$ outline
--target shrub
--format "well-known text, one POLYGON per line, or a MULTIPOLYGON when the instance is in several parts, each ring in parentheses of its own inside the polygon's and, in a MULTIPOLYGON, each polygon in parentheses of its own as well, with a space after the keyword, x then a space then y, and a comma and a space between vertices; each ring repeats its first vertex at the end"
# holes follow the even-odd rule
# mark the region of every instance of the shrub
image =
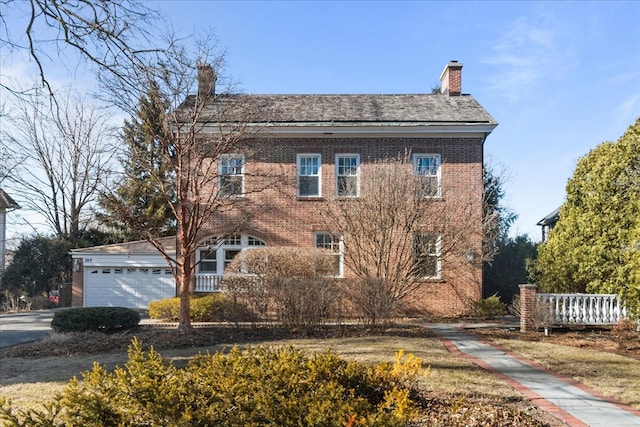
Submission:
POLYGON ((612 328, 612 332, 615 337, 617 342, 620 349, 624 349, 629 346, 637 346, 640 342, 640 331, 638 323, 627 319, 622 319, 612 328))
POLYGON ((382 278, 368 276, 355 279, 349 286, 347 291, 350 299, 361 312, 364 320, 368 324, 372 326, 379 326, 381 322, 389 321, 393 315, 395 306, 398 302, 394 295, 392 284, 382 278))
POLYGON ((501 301, 497 294, 492 295, 492 296, 476 301, 475 306, 475 314, 480 317, 488 318, 492 318, 503 315, 507 314, 507 305, 501 301))
MULTIPOLYGON (((411 397, 417 377, 422 373, 422 361, 410 355, 404 359, 402 352, 397 354, 395 364, 387 363, 371 366, 343 360, 331 351, 309 356, 291 347, 271 348, 266 347, 248 348, 245 352, 235 348, 226 354, 220 353, 196 356, 185 368, 180 369, 165 361, 152 348, 146 353, 135 339, 129 349, 129 361, 122 367, 110 373, 96 362, 92 371, 84 373, 81 380, 74 377, 49 407, 55 409, 39 414, 43 425, 75 425, 92 426, 115 425, 160 425, 183 426, 193 425, 242 426, 253 425, 342 427, 346 425, 381 426, 405 426, 417 417, 417 409, 411 397)), ((15 416, 7 405, 0 405, 0 420, 15 416)))
POLYGON ((275 314, 277 321, 287 326, 300 326, 311 327, 322 324, 330 318, 336 318, 338 313, 337 307, 341 297, 336 281, 331 275, 335 272, 335 257, 330 252, 309 248, 281 247, 272 247, 245 251, 236 256, 226 270, 223 285, 227 291, 235 297, 247 301, 256 306, 261 314, 266 315, 267 309, 271 309, 275 314))
POLYGON ((94 331, 109 332, 121 329, 127 329, 136 327, 140 321, 140 316, 135 310, 121 307, 84 307, 80 308, 74 308, 56 312, 52 320, 51 324, 53 331, 58 333, 94 331))
MULTIPOLYGON (((255 320, 255 315, 245 306, 234 301, 228 296, 221 294, 213 294, 209 295, 196 297, 191 297, 191 321, 198 322, 223 322, 232 321, 236 322, 245 321, 251 321, 255 320)), ((148 306, 149 316, 154 319, 160 319, 168 321, 178 321, 180 312, 180 298, 171 298, 152 302, 148 306)))

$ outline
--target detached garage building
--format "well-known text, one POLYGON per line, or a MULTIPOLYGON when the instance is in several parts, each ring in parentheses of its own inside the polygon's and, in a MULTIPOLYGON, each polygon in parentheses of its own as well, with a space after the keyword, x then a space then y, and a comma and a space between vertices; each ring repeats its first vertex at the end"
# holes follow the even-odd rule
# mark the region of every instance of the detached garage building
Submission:
MULTIPOLYGON (((134 308, 147 308, 149 302, 176 296, 175 281, 166 261, 152 245, 145 241, 134 242, 77 249, 71 251, 73 263, 72 306, 116 306, 134 308)), ((170 253, 175 254, 175 236, 161 240, 164 247, 170 253)))

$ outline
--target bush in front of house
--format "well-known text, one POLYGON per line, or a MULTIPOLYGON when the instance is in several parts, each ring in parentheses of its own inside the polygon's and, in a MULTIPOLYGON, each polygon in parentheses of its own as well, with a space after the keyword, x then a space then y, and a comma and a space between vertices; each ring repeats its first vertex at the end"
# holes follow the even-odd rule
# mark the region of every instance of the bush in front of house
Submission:
POLYGON ((479 317, 486 318, 493 318, 508 314, 507 305, 501 301, 498 295, 494 294, 492 296, 476 301, 475 306, 475 315, 479 317))
MULTIPOLYGON (((254 321, 256 317, 246 306, 233 301, 231 298, 223 294, 213 294, 202 296, 195 296, 190 298, 190 313, 192 322, 245 322, 254 321)), ((180 311, 180 298, 176 297, 157 301, 150 302, 148 307, 149 317, 153 319, 158 319, 170 322, 175 322, 179 321, 180 311)))
POLYGON ((137 327, 140 321, 140 316, 137 311, 129 308, 119 307, 81 307, 58 311, 54 315, 51 324, 53 331, 59 333, 93 331, 106 332, 137 327))
POLYGON ((342 298, 341 290, 335 278, 338 272, 334 253, 313 248, 283 247, 270 247, 249 250, 239 253, 226 269, 222 284, 224 290, 239 300, 246 301, 264 317, 272 313, 278 322, 285 326, 301 326, 309 328, 324 324, 329 320, 334 320, 340 317, 342 298))
MULTIPOLYGON (((229 426, 314 426, 337 427, 351 426, 394 427, 405 426, 417 418, 418 412, 412 397, 417 395, 417 377, 423 374, 422 360, 411 355, 396 354, 396 363, 383 363, 372 366, 344 360, 334 353, 325 352, 309 356, 302 351, 292 347, 233 349, 226 353, 198 355, 184 368, 177 368, 152 349, 144 352, 140 343, 135 339, 129 349, 129 361, 109 373, 105 367, 95 364, 93 370, 82 374, 81 380, 74 377, 49 406, 53 410, 39 414, 40 425, 75 425, 92 426, 115 425, 183 426, 192 425, 229 426)), ((10 406, 0 402, 0 420, 15 417, 10 406)))

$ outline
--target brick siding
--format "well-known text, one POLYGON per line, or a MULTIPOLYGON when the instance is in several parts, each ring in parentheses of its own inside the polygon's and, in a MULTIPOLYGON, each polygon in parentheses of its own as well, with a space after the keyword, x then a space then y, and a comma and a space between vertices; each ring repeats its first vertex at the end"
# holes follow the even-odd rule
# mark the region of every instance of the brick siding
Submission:
MULTIPOLYGON (((458 248, 442 260, 442 280, 427 281, 407 300, 404 308, 407 313, 452 316, 468 312, 482 293, 482 264, 480 258, 482 250, 482 160, 483 138, 444 138, 275 138, 250 142, 252 153, 246 155, 245 188, 249 193, 255 184, 253 175, 261 175, 266 169, 280 175, 282 187, 278 190, 271 189, 248 196, 247 202, 264 205, 242 232, 255 236, 265 241, 268 246, 291 246, 306 247, 313 246, 314 231, 328 231, 319 214, 321 204, 335 196, 335 155, 342 153, 359 154, 362 175, 376 160, 401 157, 409 150, 412 154, 441 154, 442 204, 452 212, 448 220, 459 229, 464 229, 465 237, 443 235, 441 239, 457 239, 461 241, 458 248), (321 154, 321 198, 306 199, 296 198, 296 155, 305 153, 321 154), (461 217, 454 207, 469 206, 471 211, 461 217), (467 262, 466 255, 471 250, 475 255, 475 262, 467 262)), ((204 237, 228 231, 238 220, 236 211, 212 220, 212 226, 201 233, 204 237)), ((345 284, 349 283, 350 272, 345 271, 345 284)))

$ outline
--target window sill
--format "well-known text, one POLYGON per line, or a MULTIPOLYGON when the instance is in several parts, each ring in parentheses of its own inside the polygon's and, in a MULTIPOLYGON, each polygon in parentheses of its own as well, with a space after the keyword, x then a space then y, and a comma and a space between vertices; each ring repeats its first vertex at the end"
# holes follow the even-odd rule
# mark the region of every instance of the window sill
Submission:
POLYGON ((296 200, 299 201, 312 201, 318 202, 325 201, 325 198, 321 196, 297 196, 296 200))

